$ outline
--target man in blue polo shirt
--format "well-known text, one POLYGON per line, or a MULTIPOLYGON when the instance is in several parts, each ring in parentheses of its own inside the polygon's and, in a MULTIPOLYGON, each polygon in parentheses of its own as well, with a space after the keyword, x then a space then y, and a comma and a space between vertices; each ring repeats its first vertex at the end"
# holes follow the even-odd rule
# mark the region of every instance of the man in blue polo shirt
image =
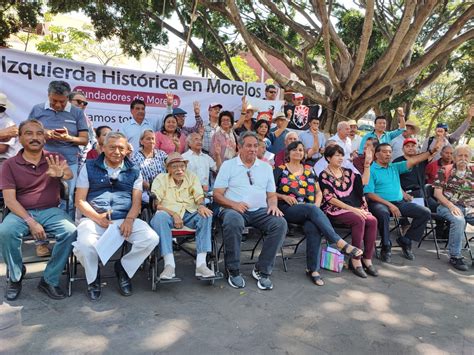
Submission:
POLYGON ((397 218, 402 217, 410 217, 413 219, 410 227, 404 236, 397 238, 398 243, 402 249, 403 256, 410 260, 414 260, 414 256, 411 248, 411 240, 420 241, 427 223, 430 218, 430 209, 410 202, 404 201, 400 180, 400 175, 407 172, 419 163, 427 159, 434 154, 441 148, 441 144, 437 144, 434 150, 410 157, 405 161, 390 164, 392 151, 390 144, 386 143, 382 143, 377 146, 375 150, 375 162, 371 165, 369 183, 365 186, 364 190, 369 202, 369 209, 378 221, 378 228, 382 238, 382 246, 381 257, 382 261, 391 262, 391 246, 389 226, 391 216, 397 218))
MULTIPOLYGON (((70 206, 73 206, 73 199, 76 180, 77 179, 80 150, 80 146, 84 146, 88 144, 88 126, 83 111, 70 103, 68 97, 72 90, 66 81, 51 81, 48 87, 48 100, 44 103, 37 104, 32 109, 29 115, 29 119, 36 119, 42 123, 45 129, 45 137, 47 140, 45 149, 50 152, 58 153, 64 156, 70 168, 74 175, 72 179, 68 180, 70 206)), ((71 207, 71 216, 74 217, 74 209, 71 207)), ((65 208, 64 202, 61 206, 65 208)))
POLYGON ((398 107, 396 111, 399 118, 399 129, 391 131, 385 131, 387 125, 387 121, 385 116, 377 116, 374 122, 374 131, 368 133, 363 137, 358 150, 358 154, 363 154, 364 149, 366 140, 370 137, 377 138, 380 143, 389 143, 395 138, 403 133, 406 128, 404 111, 402 107, 398 107))
POLYGON ((258 140, 255 132, 247 131, 241 134, 238 140, 239 148, 239 156, 224 162, 220 169, 214 185, 214 200, 222 207, 218 216, 222 221, 225 256, 225 263, 228 274, 228 283, 235 288, 245 288, 245 281, 240 273, 240 250, 242 233, 246 225, 259 229, 265 233, 265 238, 260 256, 252 272, 252 276, 256 279, 258 288, 265 290, 271 290, 273 286, 270 276, 276 255, 286 235, 287 225, 282 213, 278 208, 275 184, 271 166, 257 159, 258 140))
POLYGON ((157 131, 159 127, 157 127, 156 123, 152 121, 145 117, 146 112, 145 110, 146 106, 144 101, 140 99, 134 99, 130 105, 130 110, 132 117, 129 121, 125 122, 120 129, 124 134, 127 138, 129 143, 133 146, 133 151, 138 151, 140 148, 140 137, 143 131, 147 130, 157 131))

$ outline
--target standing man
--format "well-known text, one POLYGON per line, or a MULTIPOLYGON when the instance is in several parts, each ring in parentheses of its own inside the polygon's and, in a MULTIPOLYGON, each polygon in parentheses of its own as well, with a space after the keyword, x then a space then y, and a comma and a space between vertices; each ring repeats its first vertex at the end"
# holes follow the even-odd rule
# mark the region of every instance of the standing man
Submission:
POLYGON ((395 163, 391 163, 391 156, 392 150, 389 143, 380 143, 375 150, 375 156, 376 160, 372 164, 370 170, 370 179, 368 184, 364 188, 364 192, 368 198, 369 210, 378 219, 378 228, 382 238, 381 260, 385 262, 391 262, 390 219, 391 215, 396 218, 405 217, 409 217, 413 218, 411 225, 404 236, 397 238, 398 243, 402 249, 403 256, 409 260, 414 260, 414 255, 411 247, 412 241, 419 241, 422 237, 426 225, 431 216, 430 209, 416 204, 404 201, 401 186, 400 175, 407 172, 419 163, 427 159, 431 156, 435 154, 437 150, 441 148, 440 144, 436 145, 434 151, 422 153, 413 157, 409 157, 406 161, 395 163))
POLYGON ((326 141, 325 137, 323 133, 319 131, 319 124, 320 122, 318 117, 312 116, 309 120, 309 129, 299 134, 299 139, 303 144, 305 148, 307 154, 307 158, 306 162, 312 166, 316 163, 316 161, 322 157, 321 153, 322 153, 326 141))
POLYGON ((282 213, 278 208, 275 184, 271 165, 257 159, 258 139, 254 132, 243 132, 238 140, 239 150, 238 156, 223 163, 217 176, 214 188, 214 199, 222 207, 219 216, 222 222, 226 267, 228 274, 228 284, 235 288, 245 288, 245 281, 240 272, 240 253, 242 233, 246 225, 259 229, 266 234, 259 258, 252 272, 252 276, 256 279, 258 288, 264 290, 270 290, 274 287, 270 278, 276 255, 286 235, 287 225, 282 213))
POLYGON ((466 145, 462 146, 458 146, 454 151, 454 164, 441 171, 434 183, 434 196, 440 203, 437 209, 438 214, 450 222, 449 239, 448 246, 450 258, 449 262, 455 268, 461 271, 468 271, 468 266, 464 261, 461 252, 463 243, 466 224, 474 225, 474 167, 470 165, 472 154, 471 148, 466 145))
MULTIPOLYGON (((4 161, 16 155, 21 148, 21 145, 15 135, 9 139, 5 141, 0 141, 0 168, 4 161)), ((0 130, 6 129, 10 127, 16 127, 13 121, 6 112, 7 109, 10 104, 5 94, 0 93, 0 130)))
POLYGON ((367 133, 362 139, 358 152, 360 154, 362 154, 366 139, 370 137, 374 137, 378 139, 379 143, 390 143, 393 139, 402 134, 406 127, 405 121, 405 117, 404 112, 402 107, 398 107, 396 111, 399 119, 399 128, 395 130, 391 131, 386 131, 387 121, 385 116, 376 116, 374 124, 374 131, 367 133))
POLYGON ((289 122, 289 118, 287 118, 283 112, 279 112, 273 120, 276 125, 276 127, 271 128, 271 131, 269 137, 271 144, 269 151, 274 154, 276 154, 285 148, 285 139, 286 135, 290 132, 287 128, 289 122))
POLYGON ((340 121, 337 126, 337 133, 329 139, 335 141, 338 145, 342 147, 345 153, 344 158, 345 161, 351 161, 352 147, 352 143, 350 137, 349 138, 350 132, 350 127, 349 122, 345 121, 340 121))
POLYGON ((204 125, 203 146, 203 151, 207 154, 209 154, 211 150, 212 139, 218 127, 218 120, 220 111, 223 106, 218 103, 210 103, 208 110, 209 117, 208 119, 208 123, 204 125))
POLYGON ((11 212, 7 215, 0 225, 0 241, 4 261, 8 264, 9 278, 5 296, 7 300, 15 300, 20 294, 22 287, 22 279, 26 273, 26 269, 22 261, 21 244, 24 236, 31 234, 35 240, 46 240, 46 234, 53 234, 56 240, 51 257, 47 264, 44 274, 39 283, 38 288, 53 299, 62 299, 66 297, 64 293, 59 286, 59 280, 71 250, 71 243, 76 239, 76 227, 65 211, 58 208, 59 202, 61 179, 67 180, 72 179, 73 175, 64 158, 60 155, 51 153, 44 150, 46 140, 44 126, 37 119, 29 119, 21 123, 19 127, 19 140, 23 148, 17 155, 4 162, 0 178, 0 187, 3 191, 5 203, 11 212))
POLYGON ((140 148, 140 137, 144 130, 148 130, 157 131, 158 127, 155 126, 150 120, 145 117, 146 113, 146 107, 144 101, 140 99, 134 99, 130 105, 130 110, 132 118, 128 121, 122 124, 121 130, 124 134, 132 146, 134 151, 138 151, 140 148))
MULTIPOLYGON (((70 103, 68 97, 72 90, 66 81, 53 81, 49 83, 48 92, 48 101, 34 106, 29 114, 29 118, 34 118, 41 122, 45 128, 46 150, 63 155, 74 176, 67 181, 69 190, 70 214, 74 219, 74 193, 78 170, 79 159, 81 150, 80 146, 86 146, 88 143, 88 126, 83 111, 70 103)), ((62 207, 65 208, 64 202, 62 207)))
POLYGON ((349 120, 348 123, 350 127, 350 130, 349 137, 351 140, 351 152, 353 153, 357 153, 359 149, 362 138, 358 133, 358 126, 356 121, 354 120, 349 120))
MULTIPOLYGON (((309 129, 310 108, 303 104, 304 98, 303 94, 299 93, 294 93, 292 97, 292 104, 285 106, 284 111, 290 118, 288 128, 303 131, 309 129)), ((318 110, 311 115, 312 116, 318 117, 318 110)))
POLYGON ((127 140, 124 134, 120 132, 109 132, 104 140, 103 153, 95 160, 87 160, 80 173, 77 183, 76 204, 83 216, 78 227, 77 241, 74 245, 74 252, 78 259, 85 269, 87 284, 87 293, 91 301, 98 301, 101 297, 101 289, 98 265, 99 259, 97 251, 94 246, 113 223, 123 238, 123 242, 127 241, 132 244, 131 250, 115 263, 114 267, 118 282, 120 293, 124 296, 130 296, 132 292, 131 279, 137 270, 159 242, 159 238, 147 223, 137 218, 141 211, 142 191, 143 181, 139 168, 132 163, 126 156, 128 152, 127 140))
POLYGON ((195 126, 191 127, 184 126, 186 120, 186 116, 187 112, 180 108, 174 108, 172 112, 175 117, 177 121, 177 125, 181 133, 183 133, 187 136, 192 133, 199 132, 203 127, 203 123, 202 119, 200 115, 200 103, 194 100, 193 105, 195 117, 195 126))
POLYGON ((406 123, 406 130, 402 132, 402 134, 393 139, 390 143, 392 147, 392 159, 396 159, 404 155, 404 145, 406 140, 411 138, 415 138, 415 136, 419 133, 420 129, 418 125, 414 122, 409 120, 406 123))
POLYGON ((265 91, 265 100, 269 100, 272 101, 277 100, 277 96, 278 90, 275 85, 271 84, 270 84, 266 86, 265 91))
MULTIPOLYGON (((436 136, 442 135, 444 138, 444 145, 450 145, 456 143, 461 137, 470 127, 472 119, 474 115, 474 104, 471 104, 468 110, 466 119, 458 128, 457 130, 450 134, 448 134, 448 125, 445 123, 438 123, 435 130, 436 136)), ((425 141, 422 147, 422 151, 426 151, 433 148, 435 144, 435 136, 431 136, 425 141)), ((433 159, 439 159, 439 153, 433 159)))

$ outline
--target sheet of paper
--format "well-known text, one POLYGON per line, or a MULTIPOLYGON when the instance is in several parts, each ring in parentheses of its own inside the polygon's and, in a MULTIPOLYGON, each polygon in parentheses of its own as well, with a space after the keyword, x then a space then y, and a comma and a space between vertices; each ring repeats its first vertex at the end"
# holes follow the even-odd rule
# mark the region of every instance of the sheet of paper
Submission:
POLYGON ((414 203, 423 207, 425 207, 424 200, 423 198, 412 198, 414 199, 410 202, 413 203, 414 203))
POLYGON ((119 224, 113 223, 115 224, 111 224, 95 244, 94 246, 103 265, 105 265, 115 252, 123 245, 124 239, 121 234, 119 228, 119 224))

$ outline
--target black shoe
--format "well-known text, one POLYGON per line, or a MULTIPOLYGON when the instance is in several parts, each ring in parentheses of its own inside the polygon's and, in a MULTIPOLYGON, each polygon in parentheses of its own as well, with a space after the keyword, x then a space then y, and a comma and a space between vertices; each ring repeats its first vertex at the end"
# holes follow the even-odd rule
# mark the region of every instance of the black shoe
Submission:
POLYGON ((372 265, 368 266, 363 263, 365 262, 362 262, 362 265, 367 274, 373 276, 373 277, 377 277, 378 276, 378 272, 374 266, 372 265))
POLYGON ((119 291, 123 296, 131 296, 132 294, 132 288, 131 281, 127 274, 123 268, 119 259, 117 262, 116 260, 114 267, 117 278, 118 279, 119 291))
POLYGON ((464 263, 463 257, 451 257, 449 261, 449 262, 452 266, 458 270, 463 271, 467 271, 468 269, 468 265, 464 263))
POLYGON ((411 244, 405 244, 401 238, 400 237, 396 239, 397 243, 398 243, 402 250, 402 255, 407 259, 411 261, 413 261, 415 258, 411 248, 411 244))
POLYGON ((100 275, 99 271, 98 271, 96 279, 90 284, 88 284, 87 290, 87 294, 90 300, 93 302, 99 301, 101 298, 101 288, 100 275))
POLYGON ((353 262, 352 264, 352 259, 349 259, 348 265, 350 270, 352 270, 354 274, 362 278, 367 278, 367 275, 362 266, 354 267, 353 262))
POLYGON ((391 257, 392 255, 391 251, 391 247, 382 247, 380 257, 381 261, 388 263, 392 262, 391 261, 391 257))
POLYGON ((38 289, 44 292, 51 298, 57 300, 64 299, 66 296, 64 292, 62 291, 60 287, 51 285, 47 283, 42 277, 38 285, 38 289))
POLYGON ((8 282, 7 287, 5 291, 5 297, 8 301, 12 301, 17 299, 19 296, 21 292, 22 288, 22 280, 26 273, 26 268, 23 264, 22 269, 22 274, 19 281, 18 282, 14 282, 10 280, 8 282))

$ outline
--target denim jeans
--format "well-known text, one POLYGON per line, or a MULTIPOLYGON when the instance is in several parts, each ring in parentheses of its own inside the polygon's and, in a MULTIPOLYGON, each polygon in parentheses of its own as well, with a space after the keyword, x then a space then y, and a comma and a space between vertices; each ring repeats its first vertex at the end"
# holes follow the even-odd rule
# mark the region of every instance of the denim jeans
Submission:
POLYGON ((442 217, 450 222, 449 237, 448 247, 449 253, 451 257, 461 257, 461 251, 464 238, 464 234, 467 223, 474 225, 474 215, 467 216, 465 208, 461 206, 457 206, 461 211, 463 215, 461 216, 456 216, 452 214, 450 210, 446 207, 440 204, 437 208, 437 213, 442 217))
POLYGON ((256 268, 263 274, 270 275, 274 265, 276 255, 282 244, 287 232, 287 224, 284 218, 267 214, 267 208, 261 208, 255 211, 248 211, 242 214, 233 209, 225 208, 218 214, 222 222, 224 246, 225 246, 225 260, 226 268, 230 271, 238 271, 240 268, 240 254, 242 233, 246 225, 256 228, 265 233, 265 237, 260 255, 256 264, 256 268))
POLYGON ((341 238, 335 231, 326 215, 315 204, 299 204, 291 206, 285 204, 281 208, 285 218, 288 223, 298 224, 302 224, 306 238, 306 253, 307 269, 311 271, 319 271, 320 267, 321 244, 322 236, 324 236, 331 243, 337 243, 341 238))
MULTIPOLYGON (((200 253, 209 252, 212 250, 211 239, 212 217, 204 217, 198 214, 198 212, 191 213, 186 211, 182 219, 185 226, 189 228, 196 229, 196 233, 195 237, 196 241, 196 250, 198 254, 200 253)), ((173 253, 172 242, 172 237, 173 219, 166 211, 157 211, 150 223, 152 227, 160 237, 160 248, 162 256, 173 253)))
MULTIPOLYGON (((43 277, 48 284, 55 286, 59 286, 59 280, 72 248, 71 244, 76 238, 76 227, 66 213, 62 210, 58 208, 50 208, 39 210, 27 210, 36 221, 42 225, 46 233, 54 235, 56 242, 52 251, 51 257, 45 269, 43 277)), ((29 228, 25 221, 13 213, 9 213, 0 225, 0 241, 3 257, 8 266, 10 274, 10 280, 17 282, 20 280, 22 272, 22 254, 21 250, 22 238, 29 234, 29 228)))
MULTIPOLYGON (((69 166, 73 174, 73 178, 69 180, 65 180, 68 186, 69 194, 69 215, 73 221, 75 219, 74 197, 75 195, 75 188, 78 175, 78 164, 74 164, 69 166)), ((66 201, 61 199, 61 203, 60 208, 66 211, 66 201)))
MULTIPOLYGON (((431 213, 428 208, 412 203, 404 201, 392 201, 391 203, 398 207, 403 217, 412 217, 412 222, 410 227, 406 233, 401 239, 405 245, 410 246, 412 241, 419 241, 422 237, 427 223, 431 217, 431 213)), ((391 214, 390 211, 386 205, 376 202, 369 201, 369 210, 377 219, 379 232, 382 238, 382 244, 384 248, 391 248, 390 233, 390 226, 389 228, 391 214)))

